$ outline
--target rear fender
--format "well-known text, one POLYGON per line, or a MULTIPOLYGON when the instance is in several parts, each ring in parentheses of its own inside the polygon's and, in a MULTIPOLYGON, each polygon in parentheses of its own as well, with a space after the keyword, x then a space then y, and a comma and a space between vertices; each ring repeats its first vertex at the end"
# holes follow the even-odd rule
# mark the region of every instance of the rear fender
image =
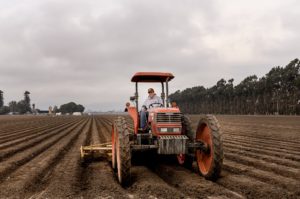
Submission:
POLYGON ((134 130, 135 134, 137 134, 139 125, 139 118, 138 113, 136 107, 129 107, 128 110, 128 112, 134 123, 134 130))

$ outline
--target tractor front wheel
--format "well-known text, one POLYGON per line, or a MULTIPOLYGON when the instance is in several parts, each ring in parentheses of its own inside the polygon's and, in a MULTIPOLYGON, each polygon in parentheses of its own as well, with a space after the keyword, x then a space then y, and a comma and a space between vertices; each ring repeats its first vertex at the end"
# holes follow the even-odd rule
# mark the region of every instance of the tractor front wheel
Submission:
POLYGON ((208 147, 207 151, 196 150, 196 158, 200 174, 209 180, 215 181, 220 175, 223 162, 223 152, 222 135, 219 124, 215 116, 211 115, 206 115, 200 119, 197 129, 196 134, 196 141, 200 141, 204 143, 208 147))
MULTIPOLYGON (((195 137, 195 134, 193 130, 192 129, 191 121, 189 117, 185 115, 183 115, 182 120, 182 134, 187 136, 190 140, 190 141, 194 141, 195 137)), ((179 164, 184 166, 185 167, 189 169, 192 169, 192 167, 194 160, 193 156, 194 152, 194 150, 190 150, 189 149, 188 154, 178 154, 177 156, 177 160, 179 164)))

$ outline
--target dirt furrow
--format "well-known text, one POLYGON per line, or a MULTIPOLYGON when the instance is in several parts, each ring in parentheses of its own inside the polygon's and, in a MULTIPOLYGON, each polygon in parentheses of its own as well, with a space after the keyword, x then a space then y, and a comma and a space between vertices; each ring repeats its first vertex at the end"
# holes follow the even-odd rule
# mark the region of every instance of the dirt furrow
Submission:
POLYGON ((98 118, 95 118, 96 127, 98 134, 99 138, 99 142, 103 143, 111 141, 111 131, 107 132, 106 127, 105 129, 105 125, 102 121, 102 120, 97 117, 98 118))
MULTIPOLYGON (((83 169, 83 166, 79 159, 77 159, 77 165, 75 173, 75 177, 76 179, 72 184, 72 190, 74 194, 75 195, 80 197, 81 196, 83 191, 89 188, 89 179, 85 169, 83 169)), ((81 140, 83 141, 82 145, 87 146, 91 144, 92 140, 92 134, 94 130, 93 127, 94 118, 92 118, 91 122, 92 122, 88 128, 85 134, 85 137, 81 140)), ((77 146, 78 148, 81 146, 77 146)), ((74 162, 75 163, 76 165, 76 162, 74 162)))
POLYGON ((276 146, 280 149, 283 149, 300 151, 300 142, 299 144, 295 143, 289 143, 288 141, 284 142, 274 142, 270 140, 269 139, 268 137, 262 138, 257 138, 254 136, 246 136, 241 134, 239 135, 232 135, 226 132, 224 134, 224 139, 234 139, 248 142, 271 147, 276 146))
POLYGON ((47 131, 56 129, 61 126, 63 126, 69 123, 70 124, 75 122, 78 120, 70 120, 72 121, 62 123, 58 123, 58 124, 41 129, 35 129, 31 131, 29 131, 24 134, 20 135, 16 135, 12 136, 9 138, 5 140, 1 140, 0 143, 0 149, 2 149, 8 146, 15 145, 17 144, 33 138, 38 137, 44 133, 42 132, 47 132, 47 131))
MULTIPOLYGON (((10 133, 11 132, 16 132, 22 130, 24 130, 28 128, 37 127, 43 124, 48 123, 51 121, 53 121, 52 118, 44 118, 42 119, 33 117, 28 121, 18 121, 10 122, 9 124, 0 126, 0 135, 6 135, 10 133), (16 129, 16 126, 22 126, 22 129, 16 129)), ((59 119, 55 119, 54 121, 59 121, 59 119)))
POLYGON ((274 132, 281 131, 287 131, 285 130, 292 131, 297 131, 297 130, 300 126, 296 127, 297 126, 278 125, 274 124, 250 124, 232 123, 226 123, 226 125, 232 128, 239 127, 243 127, 245 129, 251 129, 249 128, 256 130, 267 129, 269 131, 276 131, 274 132))
POLYGON ((99 144, 101 143, 100 136, 100 132, 98 132, 97 126, 97 122, 95 118, 95 117, 92 118, 91 135, 91 139, 89 144, 93 145, 94 144, 99 144))
POLYGON ((42 122, 38 122, 34 124, 29 126, 30 127, 19 126, 23 128, 16 129, 16 126, 12 129, 0 132, 0 139, 1 141, 5 139, 16 135, 20 135, 24 134, 33 130, 39 130, 44 129, 49 127, 58 125, 60 123, 65 123, 65 121, 63 120, 53 120, 55 121, 42 122))
POLYGON ((87 121, 81 125, 75 124, 78 127, 72 131, 72 135, 61 140, 57 143, 49 148, 49 149, 18 169, 7 178, 0 186, 0 191, 4 190, 3 191, 2 196, 9 197, 12 193, 17 194, 21 196, 24 194, 30 194, 31 190, 35 190, 38 186, 42 186, 43 182, 48 180, 45 179, 50 178, 54 167, 55 167, 69 150, 76 140, 80 134, 82 130, 87 123, 87 121))
POLYGON ((249 176, 254 178, 262 182, 265 182, 271 185, 275 185, 289 191, 292 191, 299 188, 300 186, 300 182, 297 180, 281 176, 269 171, 263 171, 257 168, 250 166, 227 160, 224 161, 223 169, 227 171, 235 174, 249 176))
POLYGON ((0 144, 0 149, 2 149, 6 148, 10 146, 16 146, 17 144, 26 142, 27 140, 31 140, 36 137, 38 137, 44 133, 49 131, 50 130, 54 130, 58 128, 59 127, 66 126, 64 125, 75 123, 80 120, 72 120, 74 121, 70 121, 63 123, 59 124, 50 128, 47 128, 42 130, 32 131, 27 135, 19 138, 20 137, 16 137, 12 139, 11 140, 0 144))
MULTIPOLYGON (((105 154, 101 158, 88 163, 82 167, 77 170, 77 182, 73 187, 74 192, 76 196, 84 198, 118 198, 122 197, 126 198, 126 192, 115 180, 113 172, 105 154)), ((94 122, 91 131, 90 140, 85 144, 90 144, 103 143, 108 139, 104 136, 105 134, 103 131, 103 126, 100 126, 94 116, 94 122)))
MULTIPOLYGON (((1 162, 0 169, 0 181, 2 181, 7 177, 14 171, 20 167, 33 159, 37 156, 42 153, 53 145, 54 145, 59 141, 70 134, 76 127, 75 125, 68 127, 64 132, 60 133, 62 134, 57 134, 57 136, 54 136, 48 139, 43 142, 41 142, 35 146, 31 148, 29 148, 23 151, 12 156, 6 160, 1 162)), ((82 122, 78 122, 78 125, 83 122, 85 121, 80 121, 82 122)))
POLYGON ((84 145, 88 143, 90 139, 91 129, 92 123, 92 119, 90 118, 87 124, 83 127, 78 136, 72 145, 61 159, 55 166, 51 168, 51 173, 49 177, 45 177, 40 186, 36 187, 32 187, 30 195, 32 194, 31 198, 56 198, 77 197, 76 193, 74 193, 73 188, 74 184, 78 184, 83 183, 83 179, 77 179, 77 174, 80 167, 80 153, 79 149, 81 145, 84 145), (65 186, 61 186, 62 183, 65 186))
MULTIPOLYGON (((267 131, 268 132, 275 132, 275 133, 287 131, 290 132, 296 132, 299 127, 295 127, 284 125, 277 125, 273 124, 273 125, 256 124, 252 125, 246 124, 228 123, 225 123, 227 129, 232 130, 236 132, 236 128, 242 128, 250 134, 252 134, 256 132, 260 132, 263 129, 267 131), (250 129, 251 129, 251 131, 247 131, 250 129)), ((274 140, 279 140, 275 138, 274 138, 274 140)))
POLYGON ((217 184, 221 185, 222 186, 233 191, 239 192, 245 196, 247 198, 273 198, 271 199, 293 198, 294 193, 292 193, 286 190, 273 185, 268 184, 246 175, 235 174, 230 172, 224 171, 222 171, 222 178, 218 179, 217 184))
POLYGON ((224 144, 230 144, 233 146, 239 147, 251 150, 251 151, 268 155, 272 155, 273 154, 281 158, 288 159, 296 161, 300 161, 300 152, 297 156, 297 152, 288 150, 278 149, 276 146, 272 147, 267 147, 251 143, 244 141, 232 139, 226 139, 225 141, 224 139, 224 144))
POLYGON ((66 198, 64 197, 73 198, 81 198, 79 197, 87 198, 106 197, 104 198, 111 197, 118 198, 126 196, 126 191, 119 186, 114 179, 113 174, 109 165, 107 161, 93 162, 83 167, 80 166, 79 151, 79 147, 82 145, 87 145, 93 143, 98 143, 104 141, 99 140, 97 129, 94 121, 89 128, 84 129, 74 145, 61 161, 56 167, 53 171, 51 178, 48 182, 44 187, 45 188, 35 192, 34 198, 66 198), (67 186, 60 186, 61 183, 65 184, 67 186))
POLYGON ((176 163, 168 164, 163 163, 155 166, 155 173, 159 176, 166 182, 171 185, 186 196, 189 196, 193 198, 244 198, 244 196, 238 192, 233 191, 225 188, 213 182, 207 180, 198 174, 178 165, 176 167, 176 163))
MULTIPOLYGON (((177 160, 167 158, 151 159, 145 152, 142 159, 132 165, 131 172, 132 181, 128 188, 122 188, 118 183, 111 167, 110 158, 106 159, 105 156, 81 167, 79 149, 81 145, 97 144, 111 141, 111 126, 117 115, 108 114, 85 117, 75 117, 69 116, 61 117, 21 116, 0 116, 0 198, 101 198, 227 198, 300 198, 300 175, 300 140, 299 135, 300 123, 300 117, 238 116, 217 116, 221 124, 224 135, 224 150, 225 156, 223 170, 219 179, 215 182, 207 181, 196 173, 197 166, 195 162, 192 171, 178 165, 177 160)), ((199 115, 193 115, 192 119, 194 129, 197 125, 199 115)), ((132 122, 128 116, 123 115, 128 122, 129 129, 133 127, 132 122)))
POLYGON ((225 143, 224 146, 224 150, 227 152, 235 153, 236 155, 243 156, 251 157, 266 161, 272 163, 277 163, 275 164, 291 167, 298 169, 300 168, 300 162, 295 161, 291 160, 285 159, 282 157, 276 157, 276 155, 274 154, 266 155, 257 151, 258 152, 254 151, 254 152, 250 149, 245 148, 243 147, 232 145, 225 143))
POLYGON ((131 185, 127 190, 131 193, 138 198, 171 198, 169 199, 177 198, 181 198, 188 197, 188 195, 186 195, 176 188, 172 186, 165 182, 162 178, 145 166, 135 166, 131 168, 131 173, 132 183, 131 185))
POLYGON ((292 168, 276 164, 277 163, 266 162, 266 161, 255 158, 238 155, 235 153, 231 153, 227 151, 226 151, 224 157, 225 155, 225 159, 228 159, 237 162, 247 165, 252 166, 258 169, 266 171, 271 171, 277 174, 282 176, 291 178, 296 179, 300 179, 299 173, 299 169, 292 168))
MULTIPOLYGON (((224 134, 224 139, 233 137, 238 138, 245 140, 248 140, 255 143, 255 142, 259 144, 264 144, 272 146, 277 145, 275 146, 282 147, 286 147, 286 149, 298 149, 298 152, 300 149, 300 142, 292 141, 290 139, 284 138, 288 140, 281 139, 283 140, 272 139, 271 137, 267 136, 261 136, 249 135, 249 133, 242 134, 236 133, 232 133, 225 130, 223 130, 224 134)), ((258 132, 257 134, 259 134, 258 132)))
POLYGON ((99 133, 104 136, 106 141, 111 141, 111 137, 112 125, 114 121, 117 118, 113 118, 113 117, 109 119, 101 117, 97 117, 98 127, 102 127, 103 130, 101 130, 98 128, 99 131, 102 131, 102 133, 99 133))
POLYGON ((68 123, 68 124, 57 127, 55 130, 53 129, 50 131, 44 131, 42 136, 34 136, 34 139, 30 139, 30 140, 27 139, 22 142, 19 143, 19 142, 12 144, 7 145, 7 148, 1 150, 0 158, 0 162, 1 161, 15 154, 16 153, 24 150, 34 146, 45 140, 50 138, 53 136, 62 132, 69 127, 77 123, 78 122, 74 122, 72 123, 68 123))

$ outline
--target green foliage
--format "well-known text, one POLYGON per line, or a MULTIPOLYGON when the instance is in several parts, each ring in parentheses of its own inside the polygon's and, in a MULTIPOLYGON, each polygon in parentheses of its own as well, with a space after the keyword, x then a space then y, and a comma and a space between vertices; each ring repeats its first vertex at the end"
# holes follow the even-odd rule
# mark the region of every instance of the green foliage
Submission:
POLYGON ((53 113, 55 113, 59 112, 58 107, 55 105, 53 109, 53 113))
POLYGON ((30 105, 30 97, 29 96, 30 92, 29 91, 25 91, 24 94, 24 99, 22 103, 20 100, 20 104, 21 103, 26 107, 22 107, 22 109, 25 109, 27 113, 28 112, 32 112, 30 105))
POLYGON ((63 114, 70 113, 70 114, 74 112, 83 112, 85 108, 85 107, 80 104, 77 105, 77 104, 73 102, 69 102, 69 103, 61 105, 59 109, 59 111, 63 113, 63 114))
POLYGON ((3 107, 4 103, 3 95, 3 91, 1 89, 0 92, 0 107, 3 107))
POLYGON ((27 91, 25 91, 24 96, 24 100, 19 101, 18 103, 15 101, 13 101, 9 102, 9 106, 2 106, 4 105, 3 100, 3 93, 0 89, 0 114, 6 114, 10 112, 16 113, 17 112, 21 114, 28 113, 26 112, 31 112, 30 101, 29 94, 31 94, 27 91))
POLYGON ((273 68, 263 77, 259 79, 255 74, 245 78, 239 85, 233 86, 233 79, 229 79, 227 82, 223 79, 219 80, 213 87, 207 89, 202 86, 188 88, 182 91, 177 91, 169 96, 171 100, 177 102, 177 103, 183 112, 192 113, 236 114, 300 114, 300 63, 299 59, 294 59, 285 67, 278 66, 273 68))
POLYGON ((19 101, 20 102, 13 101, 9 102, 9 106, 8 107, 10 111, 10 112, 22 114, 29 113, 33 112, 32 111, 30 105, 30 98, 29 96, 30 92, 26 91, 24 93, 24 99, 19 101))
POLYGON ((6 114, 10 112, 10 110, 8 106, 3 106, 1 107, 0 108, 0 115, 6 114))
POLYGON ((84 112, 85 108, 83 105, 79 104, 78 104, 76 108, 76 112, 84 112))
POLYGON ((24 100, 22 100, 18 102, 17 105, 17 109, 20 114, 24 114, 31 111, 30 106, 28 109, 28 105, 26 101, 24 100))
POLYGON ((9 102, 9 104, 10 112, 14 112, 12 113, 18 112, 17 102, 16 101, 13 101, 9 102))

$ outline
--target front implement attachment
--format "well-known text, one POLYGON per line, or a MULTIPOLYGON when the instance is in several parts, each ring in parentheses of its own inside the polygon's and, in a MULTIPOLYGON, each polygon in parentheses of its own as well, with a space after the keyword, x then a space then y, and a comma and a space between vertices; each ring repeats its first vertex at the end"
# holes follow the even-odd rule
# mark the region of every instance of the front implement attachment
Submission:
POLYGON ((95 159, 106 158, 110 158, 111 156, 112 150, 112 146, 110 142, 108 143, 104 143, 92 145, 86 146, 82 146, 80 147, 81 157, 81 163, 86 163, 84 162, 90 161, 95 159))

